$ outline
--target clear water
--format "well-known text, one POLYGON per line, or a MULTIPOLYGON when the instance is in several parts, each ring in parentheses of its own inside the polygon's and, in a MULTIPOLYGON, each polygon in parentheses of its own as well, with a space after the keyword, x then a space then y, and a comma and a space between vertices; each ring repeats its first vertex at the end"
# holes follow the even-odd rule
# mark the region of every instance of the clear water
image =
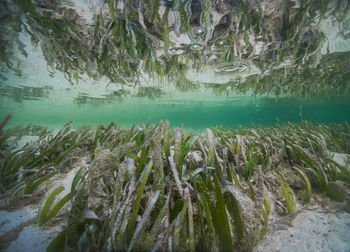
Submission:
MULTIPOLYGON (((324 128, 324 124, 350 122, 350 0, 0 0, 0 209, 14 209, 29 205, 32 213, 39 217, 22 224, 1 237, 15 239, 5 251, 42 251, 57 233, 66 227, 48 248, 61 247, 61 251, 132 250, 228 251, 234 249, 250 251, 274 223, 280 223, 311 204, 316 213, 326 201, 325 216, 345 209, 349 201, 349 172, 350 128, 347 123, 324 128), (167 119, 172 125, 206 132, 202 134, 190 134, 186 131, 168 130, 166 122, 162 127, 135 128, 101 127, 112 122, 127 126, 146 122, 150 119, 153 124, 167 119), (204 129, 219 126, 227 128, 273 126, 277 123, 300 122, 305 120, 321 125, 315 127, 308 123, 271 129, 232 131, 204 129), (10 118, 5 128, 34 124, 40 127, 3 131, 3 118, 10 118), (70 131, 70 119, 75 127, 82 125, 101 125, 93 129, 88 127, 70 131), (62 130, 54 137, 40 126, 62 130), (310 202, 311 192, 315 195, 322 192, 322 196, 310 202), (325 195, 340 203, 330 204, 325 195), (38 228, 41 224, 46 225, 43 232, 38 228), (50 222, 54 215, 61 216, 50 222)), ((314 250, 350 250, 344 234, 349 234, 349 223, 336 230, 330 222, 322 228, 327 235, 332 225, 332 236, 324 237, 310 217, 306 223, 317 245, 314 250)), ((271 243, 275 250, 294 250, 310 248, 309 235, 295 243, 301 230, 287 242, 271 243)), ((14 224, 12 215, 0 220, 0 230, 14 224)))
POLYGON ((44 99, 15 101, 10 98, 2 98, 1 110, 0 114, 3 119, 9 113, 13 114, 8 126, 25 125, 29 123, 55 128, 59 128, 68 121, 72 120, 76 126, 81 125, 87 125, 108 124, 111 120, 123 125, 145 123, 150 119, 154 123, 167 119, 171 122, 172 126, 183 126, 189 128, 202 130, 209 127, 221 126, 229 128, 242 126, 249 127, 260 125, 274 125, 278 122, 299 122, 303 120, 308 120, 315 123, 341 123, 350 121, 350 97, 316 98, 303 99, 285 97, 277 99, 273 97, 262 97, 240 96, 232 97, 223 95, 212 97, 204 96, 196 97, 196 92, 182 96, 174 97, 169 95, 153 100, 138 97, 118 99, 107 104, 103 98, 92 104, 91 100, 84 104, 52 101, 48 98, 44 99))
POLYGON ((236 4, 229 1, 121 1, 100 1, 80 0, 46 3, 35 0, 27 2, 17 1, 1 1, 1 31, 1 64, 0 117, 4 119, 7 114, 13 115, 6 127, 25 125, 29 123, 58 128, 71 119, 75 125, 106 124, 113 121, 123 125, 145 122, 149 119, 154 123, 168 119, 172 125, 195 129, 218 126, 230 127, 266 125, 273 125, 277 122, 296 122, 307 120, 317 123, 337 123, 350 121, 350 56, 349 3, 345 1, 297 1, 285 6, 286 0, 269 5, 266 1, 245 1, 236 4))

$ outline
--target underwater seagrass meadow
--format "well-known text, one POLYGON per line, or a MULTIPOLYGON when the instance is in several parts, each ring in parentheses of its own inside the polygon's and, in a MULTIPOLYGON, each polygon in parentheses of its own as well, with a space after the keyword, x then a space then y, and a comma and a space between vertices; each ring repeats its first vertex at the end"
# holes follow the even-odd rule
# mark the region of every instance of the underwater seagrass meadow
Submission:
POLYGON ((350 2, 345 0, 39 0, 1 0, 0 8, 0 251, 298 251, 350 251, 350 2))

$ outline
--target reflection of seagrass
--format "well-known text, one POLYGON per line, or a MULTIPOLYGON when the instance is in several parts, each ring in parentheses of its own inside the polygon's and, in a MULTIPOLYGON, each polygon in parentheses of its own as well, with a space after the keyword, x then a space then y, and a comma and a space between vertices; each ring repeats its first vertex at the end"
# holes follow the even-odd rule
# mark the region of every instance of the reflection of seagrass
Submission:
MULTIPOLYGON (((41 0, 23 1, 3 0, 0 4, 0 15, 4 17, 4 21, 0 23, 1 32, 5 35, 0 37, 0 62, 3 67, 21 75, 20 60, 17 54, 28 56, 21 34, 26 33, 36 47, 40 47, 49 67, 49 71, 52 77, 57 70, 63 72, 67 80, 72 84, 76 84, 86 75, 95 80, 106 77, 113 83, 140 87, 136 95, 153 99, 163 94, 163 90, 156 86, 143 86, 142 82, 149 77, 153 78, 152 83, 157 81, 173 85, 181 90, 191 90, 199 88, 198 82, 188 76, 194 73, 212 72, 217 80, 204 80, 205 85, 213 88, 215 94, 229 90, 236 92, 252 92, 256 94, 266 93, 309 96, 331 92, 342 95, 349 90, 349 48, 335 48, 331 33, 324 27, 324 23, 334 22, 333 29, 339 29, 336 44, 347 44, 349 37, 348 1, 343 0, 330 4, 330 0, 304 1, 179 1, 140 0, 119 2, 112 0, 108 0, 93 18, 81 17, 78 9, 66 6, 59 1, 46 2, 41 0), (224 76, 229 77, 223 82, 219 80, 224 76)), ((102 99, 82 96, 76 97, 76 103, 83 104, 90 101, 98 104, 102 99)), ((28 94, 33 98, 48 95, 40 88, 35 88, 28 94)), ((16 93, 28 99, 26 90, 14 89, 7 93, 16 93)), ((7 79, 4 74, 0 72, 0 78, 7 79)))
MULTIPOLYGON (((106 127, 100 125, 97 129, 85 128, 71 130, 68 124, 54 136, 44 130, 38 141, 23 148, 23 153, 7 153, 5 162, 1 162, 1 186, 4 197, 12 206, 28 195, 40 193, 43 184, 54 179, 60 165, 58 161, 68 163, 65 159, 92 159, 81 167, 73 179, 71 192, 52 207, 54 199, 64 188, 59 188, 49 195, 39 215, 39 225, 47 225, 64 207, 69 213, 66 227, 47 249, 98 250, 196 250, 200 251, 223 250, 251 250, 268 231, 273 223, 288 222, 316 198, 320 201, 328 201, 323 195, 329 196, 334 204, 341 206, 348 201, 347 194, 350 178, 349 169, 333 161, 330 151, 349 153, 350 127, 346 124, 327 126, 315 126, 308 122, 268 128, 229 130, 218 128, 213 130, 207 129, 207 135, 181 129, 170 129, 167 121, 153 126, 148 124, 141 127, 122 128, 113 123, 106 127), (72 201, 71 207, 64 206, 70 197, 72 201), (60 157, 67 151, 74 154, 60 157)), ((6 136, 9 131, 5 131, 2 136, 6 136)))

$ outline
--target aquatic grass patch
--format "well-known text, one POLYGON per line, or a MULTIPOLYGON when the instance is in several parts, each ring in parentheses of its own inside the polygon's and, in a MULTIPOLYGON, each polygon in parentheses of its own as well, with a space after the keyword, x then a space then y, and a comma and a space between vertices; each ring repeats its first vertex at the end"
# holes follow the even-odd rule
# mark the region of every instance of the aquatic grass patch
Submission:
POLYGON ((40 185, 49 180, 56 174, 67 172, 71 169, 71 160, 80 155, 89 144, 89 136, 87 135, 88 129, 80 128, 82 129, 70 130, 70 121, 55 135, 48 131, 43 130, 37 140, 26 145, 19 150, 12 153, 7 156, 1 166, 1 191, 10 198, 13 197, 18 199, 33 194, 40 185))
POLYGON ((296 167, 293 167, 293 169, 295 169, 301 178, 302 178, 305 185, 306 192, 305 193, 305 201, 306 203, 310 203, 312 195, 311 183, 310 182, 306 174, 301 170, 296 167))
POLYGON ((287 208, 288 214, 291 214, 295 212, 296 208, 296 200, 293 192, 289 185, 285 179, 283 175, 276 170, 277 175, 278 174, 280 181, 280 182, 285 199, 286 206, 287 208))
MULTIPOLYGON (((93 128, 72 130, 66 124, 58 134, 42 139, 33 146, 26 146, 24 154, 27 159, 35 149, 40 160, 32 159, 21 165, 20 170, 35 163, 44 165, 38 170, 32 168, 23 181, 13 180, 27 194, 40 190, 56 175, 66 172, 60 166, 82 154, 87 161, 77 171, 71 186, 71 192, 54 204, 55 199, 60 195, 62 188, 58 188, 48 195, 39 214, 38 225, 43 225, 55 217, 64 206, 68 206, 65 229, 47 248, 82 250, 185 250, 198 251, 225 250, 251 250, 268 231, 276 215, 280 218, 291 218, 306 204, 313 204, 313 197, 318 194, 325 194, 340 204, 348 199, 342 192, 339 182, 347 182, 347 168, 337 165, 332 160, 329 151, 342 151, 349 139, 346 125, 319 126, 308 123, 279 125, 275 127, 259 127, 255 129, 208 129, 205 134, 170 127, 169 122, 165 121, 157 125, 146 124, 132 127, 121 127, 116 124, 102 125, 93 128), (56 163, 57 158, 63 155, 67 150, 75 154, 65 156, 56 163), (57 155, 49 154, 60 149, 64 145, 57 155), (333 138, 334 134, 345 138, 333 138), (279 208, 286 210, 275 212, 279 208), (70 201, 72 206, 66 205, 70 201)), ((6 159, 17 166, 23 157, 17 151, 6 159)), ((9 186, 7 193, 14 190, 9 186)))
POLYGON ((48 221, 56 216, 58 213, 63 207, 70 199, 71 195, 70 193, 66 195, 55 204, 57 205, 52 206, 57 196, 64 190, 63 186, 56 188, 47 198, 44 205, 43 206, 39 213, 38 221, 38 225, 41 226, 48 221))

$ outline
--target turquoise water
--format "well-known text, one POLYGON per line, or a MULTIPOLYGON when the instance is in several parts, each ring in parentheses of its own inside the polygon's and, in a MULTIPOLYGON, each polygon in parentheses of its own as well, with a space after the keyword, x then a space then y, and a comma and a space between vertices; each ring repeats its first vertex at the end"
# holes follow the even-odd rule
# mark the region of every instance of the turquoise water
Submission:
POLYGON ((6 1, 0 3, 1 24, 0 51, 0 117, 4 119, 8 113, 13 116, 6 127, 19 125, 23 126, 29 123, 58 128, 71 119, 75 125, 106 124, 112 121, 125 125, 144 122, 151 118, 152 124, 168 118, 170 125, 196 129, 218 126, 231 127, 262 125, 273 125, 277 122, 296 122, 307 120, 316 123, 338 123, 350 121, 350 9, 347 1, 300 1, 289 3, 282 1, 275 6, 264 1, 157 1, 89 1, 85 0, 55 1, 45 4, 38 0, 24 1, 6 1))
MULTIPOLYGON (((0 221, 0 236, 13 239, 0 244, 0 250, 13 251, 39 251, 37 244, 45 246, 52 241, 54 234, 63 230, 48 247, 46 251, 165 251, 248 251, 273 230, 275 221, 284 220, 317 202, 317 208, 325 202, 331 213, 333 207, 345 209, 349 201, 349 192, 345 187, 349 181, 350 126, 346 124, 325 125, 350 122, 350 0, 43 0, 0 0, 0 208, 10 210, 30 206, 31 219, 8 232, 2 232, 13 224, 11 217, 0 221), (129 128, 134 124, 141 125, 150 120, 153 125, 168 119, 170 126, 196 130, 195 134, 186 130, 169 130, 167 123, 155 127, 129 128), (43 233, 22 235, 29 227, 42 228, 43 233), (236 128, 256 128, 260 130, 218 130, 213 127, 236 128), (42 125, 58 132, 54 138, 42 125), (96 126, 102 124, 112 127, 88 127, 75 130, 80 126, 96 126), (10 128, 30 124, 39 127, 10 128), (326 195, 338 202, 330 205, 326 195), (37 241, 34 236, 42 236, 46 242, 37 241), (277 125, 274 129, 260 127, 277 125), (12 249, 15 243, 19 244, 19 249, 12 249), (306 121, 314 123, 290 124, 306 121)), ((322 247, 331 240, 319 235, 316 243, 322 247)), ((343 249, 347 239, 337 247, 343 249)), ((282 250, 289 250, 282 241, 282 250)))
POLYGON ((316 98, 303 99, 299 98, 284 98, 243 96, 229 97, 225 96, 205 97, 196 97, 196 93, 192 93, 193 97, 189 96, 176 98, 168 96, 154 100, 146 98, 132 98, 116 100, 110 103, 105 104, 102 98, 99 103, 78 104, 67 102, 59 102, 48 99, 14 101, 13 99, 2 97, 0 105, 1 109, 0 115, 3 119, 8 113, 13 114, 8 126, 32 124, 47 126, 53 128, 59 128, 69 120, 73 120, 73 126, 86 125, 107 124, 112 121, 125 125, 144 123, 150 118, 152 123, 157 123, 161 120, 169 120, 172 126, 184 126, 185 128, 200 129, 217 126, 229 127, 252 127, 258 125, 276 125, 277 119, 281 122, 299 122, 303 120, 308 120, 315 123, 333 123, 350 122, 350 97, 316 98))

